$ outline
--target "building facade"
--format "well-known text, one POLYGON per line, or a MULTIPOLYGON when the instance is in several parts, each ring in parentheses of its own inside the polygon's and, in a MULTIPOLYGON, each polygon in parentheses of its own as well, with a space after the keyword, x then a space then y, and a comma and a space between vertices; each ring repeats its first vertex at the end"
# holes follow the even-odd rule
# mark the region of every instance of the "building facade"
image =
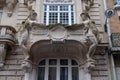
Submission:
POLYGON ((108 34, 105 27, 106 18, 104 14, 105 10, 106 4, 104 0, 0 0, 0 80, 113 80, 114 75, 111 69, 111 64, 109 52, 109 39, 108 34))
POLYGON ((110 0, 112 1, 108 0, 107 7, 109 9, 113 9, 115 14, 110 18, 108 24, 110 25, 108 26, 110 29, 109 34, 110 42, 109 40, 110 46, 109 44, 110 50, 109 54, 110 58, 110 61, 112 77, 113 80, 120 80, 119 74, 120 68, 119 63, 120 65, 119 61, 120 63, 119 59, 120 59, 119 55, 120 51, 119 46, 120 48, 119 43, 120 39, 119 41, 120 37, 119 38, 120 33, 120 27, 119 29, 120 23, 120 6, 119 2, 120 2, 119 0, 110 0))

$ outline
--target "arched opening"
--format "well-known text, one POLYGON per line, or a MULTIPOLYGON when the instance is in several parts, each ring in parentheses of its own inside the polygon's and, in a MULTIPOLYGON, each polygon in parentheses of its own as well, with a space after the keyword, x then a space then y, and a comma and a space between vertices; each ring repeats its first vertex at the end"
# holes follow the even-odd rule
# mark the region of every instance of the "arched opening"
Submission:
POLYGON ((42 61, 40 61, 38 69, 38 79, 36 80, 79 80, 79 67, 77 62, 73 59, 59 58, 51 58, 47 59, 43 59, 42 61))

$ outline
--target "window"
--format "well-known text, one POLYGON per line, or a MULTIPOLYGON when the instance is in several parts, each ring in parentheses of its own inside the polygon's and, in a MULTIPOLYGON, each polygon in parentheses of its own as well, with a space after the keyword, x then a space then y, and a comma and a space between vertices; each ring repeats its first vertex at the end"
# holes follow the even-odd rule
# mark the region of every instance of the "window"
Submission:
POLYGON ((119 54, 115 54, 113 55, 115 67, 120 67, 120 55, 119 54))
POLYGON ((48 4, 50 5, 44 5, 44 22, 46 25, 50 24, 54 24, 59 23, 64 24, 67 25, 65 24, 69 25, 74 24, 74 10, 73 5, 66 4, 64 5, 48 4))
POLYGON ((120 0, 114 0, 114 3, 115 5, 118 4, 120 5, 120 0))
POLYGON ((46 59, 42 60, 39 64, 38 73, 38 80, 78 80, 79 79, 78 64, 75 60, 67 59, 46 59))

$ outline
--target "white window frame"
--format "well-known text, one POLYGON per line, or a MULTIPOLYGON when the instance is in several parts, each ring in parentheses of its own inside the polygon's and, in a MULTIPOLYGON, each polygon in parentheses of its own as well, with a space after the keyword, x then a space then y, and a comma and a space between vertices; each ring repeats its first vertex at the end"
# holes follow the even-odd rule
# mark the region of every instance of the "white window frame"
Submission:
MULTIPOLYGON (((59 13, 58 14, 58 19, 57 23, 60 23, 60 13, 63 13, 61 12, 65 13, 64 12, 67 13, 68 13, 68 18, 69 16, 68 21, 69 19, 68 24, 69 25, 70 25, 74 24, 75 22, 75 9, 73 3, 73 1, 70 3, 59 4, 55 3, 53 4, 44 2, 44 9, 45 7, 46 5, 47 9, 46 12, 45 10, 43 11, 47 13, 46 14, 46 22, 44 22, 45 18, 42 19, 44 19, 43 22, 47 25, 49 25, 49 13, 52 12, 54 13, 55 12, 59 13), (49 11, 49 6, 51 6, 52 5, 58 5, 58 11, 49 11), (67 5, 68 7, 68 11, 60 11, 60 6, 62 5, 67 5), (73 11, 73 23, 72 23, 71 19, 72 17, 71 13, 72 14, 73 11), (73 6, 73 10, 72 12, 71 10, 72 6, 71 8, 71 4, 73 6)), ((44 16, 45 16, 45 15, 44 14, 44 16)))
MULTIPOLYGON (((68 67, 68 80, 72 80, 72 67, 77 67, 78 69, 78 80, 79 80, 79 65, 72 65, 71 61, 75 59, 67 59, 68 61, 68 65, 60 65, 60 63, 61 57, 60 59, 56 59, 57 61, 57 65, 53 66, 55 65, 51 66, 54 67, 56 67, 57 76, 56 74, 56 80, 60 80, 60 68, 63 67, 68 67)), ((48 73, 49 70, 48 70, 50 66, 51 68, 50 64, 49 66, 49 60, 52 58, 48 59, 43 59, 47 61, 46 62, 44 66, 45 67, 45 73, 44 80, 48 80, 48 75, 49 71, 48 73)), ((40 67, 44 67, 42 66, 37 67, 39 68, 40 67)), ((76 60, 75 61, 78 63, 76 60)), ((54 59, 53 57, 52 59, 54 59)), ((62 57, 62 59, 63 59, 63 58, 62 57)), ((65 57, 65 59, 66 59, 66 58, 65 57)), ((38 73, 38 75, 39 75, 39 74, 38 73)), ((38 79, 37 78, 37 80, 38 80, 38 79)))

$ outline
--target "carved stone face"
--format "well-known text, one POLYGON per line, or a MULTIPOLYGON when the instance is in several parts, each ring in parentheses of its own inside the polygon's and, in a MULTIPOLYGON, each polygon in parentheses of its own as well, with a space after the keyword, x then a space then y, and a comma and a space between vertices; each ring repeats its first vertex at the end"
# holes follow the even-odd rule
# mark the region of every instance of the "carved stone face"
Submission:
POLYGON ((80 15, 83 21, 85 21, 87 17, 86 18, 86 14, 83 13, 80 15))

